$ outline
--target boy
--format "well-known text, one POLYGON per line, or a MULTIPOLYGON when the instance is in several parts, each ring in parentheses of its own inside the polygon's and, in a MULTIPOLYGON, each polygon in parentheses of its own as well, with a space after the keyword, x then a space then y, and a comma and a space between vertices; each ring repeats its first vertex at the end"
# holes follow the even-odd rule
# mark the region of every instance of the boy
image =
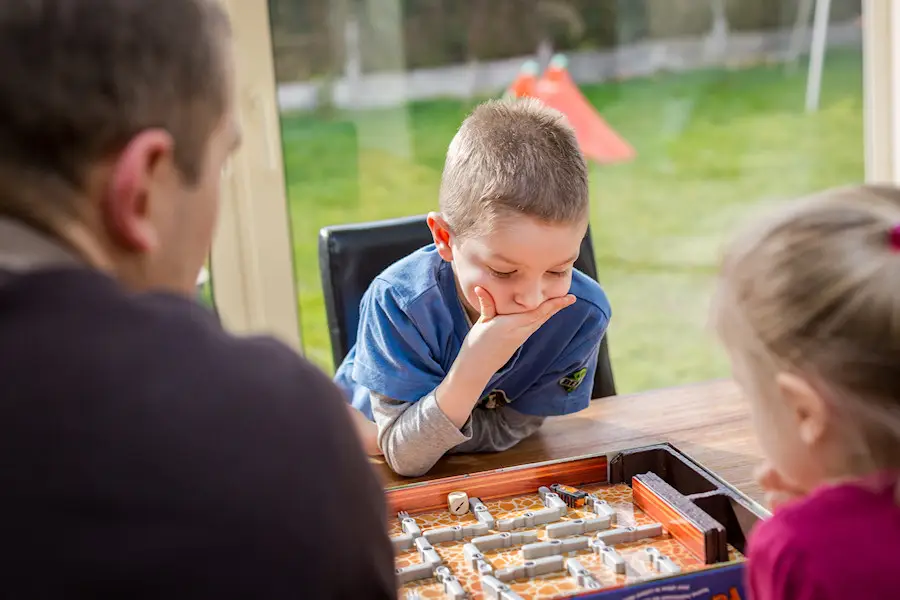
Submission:
POLYGON ((367 449, 377 445, 394 471, 405 476, 421 476, 446 452, 503 451, 536 431, 546 416, 576 412, 588 406, 599 347, 611 315, 608 300, 598 284, 573 268, 588 225, 589 207, 587 168, 573 133, 562 115, 533 99, 489 102, 480 106, 465 120, 448 149, 440 192, 440 213, 431 213, 427 220, 434 242, 387 268, 371 285, 361 301, 358 339, 334 377, 357 410, 375 423, 356 422, 367 449))

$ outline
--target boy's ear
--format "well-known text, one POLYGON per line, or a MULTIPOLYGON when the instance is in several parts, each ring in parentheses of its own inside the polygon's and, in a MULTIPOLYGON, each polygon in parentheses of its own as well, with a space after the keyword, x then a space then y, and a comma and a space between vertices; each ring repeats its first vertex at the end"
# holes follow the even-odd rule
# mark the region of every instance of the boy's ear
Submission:
POLYGON ((828 427, 829 412, 825 400, 817 390, 805 379, 794 374, 783 372, 777 376, 776 381, 780 393, 794 419, 801 441, 808 446, 813 446, 822 439, 828 427))
POLYGON ((446 261, 450 262, 453 258, 453 253, 450 240, 451 236, 449 227, 446 221, 440 213, 432 212, 427 215, 427 223, 430 230, 439 255, 446 261))

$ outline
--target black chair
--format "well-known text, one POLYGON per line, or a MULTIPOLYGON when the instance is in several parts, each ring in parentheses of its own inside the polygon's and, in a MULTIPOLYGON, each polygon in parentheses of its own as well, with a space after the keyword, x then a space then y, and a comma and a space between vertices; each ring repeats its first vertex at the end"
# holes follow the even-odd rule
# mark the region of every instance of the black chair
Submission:
MULTIPOLYGON (((321 229, 319 239, 319 265, 325 300, 325 306, 335 368, 340 364, 355 342, 359 318, 359 304, 370 283, 389 265, 433 241, 424 216, 415 216, 374 222, 332 226, 321 229)), ((599 398, 611 396, 616 394, 606 337, 600 347, 592 397, 599 398)), ((575 267, 597 281, 597 270, 591 237, 589 230, 581 245, 581 251, 575 267)))

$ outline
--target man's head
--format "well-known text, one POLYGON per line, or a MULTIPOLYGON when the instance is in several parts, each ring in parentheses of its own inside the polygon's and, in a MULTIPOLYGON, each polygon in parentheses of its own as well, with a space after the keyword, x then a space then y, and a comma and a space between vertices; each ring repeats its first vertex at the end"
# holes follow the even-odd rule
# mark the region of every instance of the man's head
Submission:
POLYGON ((133 289, 157 288, 190 292, 208 252, 216 219, 221 168, 240 137, 233 112, 233 78, 227 17, 215 0, 18 0, 0 5, 0 55, 12 57, 0 71, 0 215, 24 220, 61 238, 96 266, 108 269, 133 289))
POLYGON ((465 120, 449 147, 440 192, 440 213, 429 214, 429 225, 441 256, 452 262, 462 294, 471 312, 479 305, 473 289, 480 285, 492 295, 499 315, 532 310, 545 300, 565 295, 570 288, 572 268, 587 228, 589 209, 587 167, 573 131, 562 114, 533 99, 488 102, 481 105, 465 120))

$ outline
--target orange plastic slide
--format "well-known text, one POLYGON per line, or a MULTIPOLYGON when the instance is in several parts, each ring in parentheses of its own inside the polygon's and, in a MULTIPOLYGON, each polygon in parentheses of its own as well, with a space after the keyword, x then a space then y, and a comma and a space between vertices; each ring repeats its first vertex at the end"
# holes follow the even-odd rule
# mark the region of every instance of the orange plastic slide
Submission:
POLYGON ((572 79, 566 67, 564 57, 556 56, 551 62, 541 79, 537 80, 537 64, 532 61, 527 62, 507 91, 507 95, 518 97, 528 96, 537 98, 566 115, 575 131, 578 142, 586 158, 601 164, 607 164, 632 160, 636 154, 633 148, 616 132, 607 123, 587 100, 572 79))

